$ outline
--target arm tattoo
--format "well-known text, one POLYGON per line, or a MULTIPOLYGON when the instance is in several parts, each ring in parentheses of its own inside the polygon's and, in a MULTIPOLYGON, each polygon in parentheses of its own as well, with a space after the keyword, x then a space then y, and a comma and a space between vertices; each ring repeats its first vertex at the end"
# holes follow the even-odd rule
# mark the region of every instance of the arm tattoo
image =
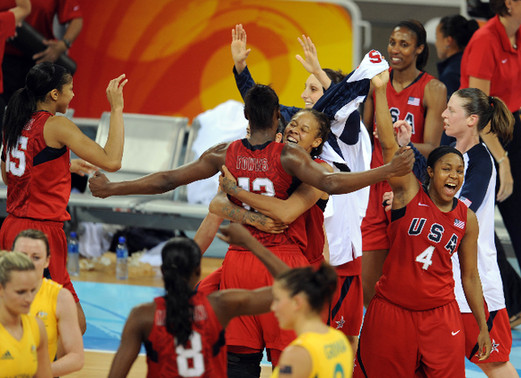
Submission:
POLYGON ((267 222, 268 218, 264 215, 256 212, 246 210, 235 205, 230 203, 224 205, 222 209, 223 215, 227 218, 233 221, 254 226, 257 224, 265 226, 267 222))
POLYGON ((236 185, 235 181, 232 180, 225 177, 223 177, 221 185, 222 185, 224 191, 229 194, 233 196, 233 195, 238 193, 241 189, 241 188, 236 185))

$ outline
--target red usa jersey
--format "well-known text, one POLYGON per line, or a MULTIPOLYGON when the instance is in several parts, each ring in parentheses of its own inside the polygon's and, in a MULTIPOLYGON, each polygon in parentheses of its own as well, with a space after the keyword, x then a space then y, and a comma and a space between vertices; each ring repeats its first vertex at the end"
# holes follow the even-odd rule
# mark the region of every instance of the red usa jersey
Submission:
MULTIPOLYGON (((423 102, 425 87, 434 77, 425 72, 421 72, 417 78, 406 88, 399 92, 396 91, 392 85, 391 79, 387 85, 386 96, 387 94, 388 104, 393 123, 399 120, 406 120, 412 127, 411 141, 414 143, 423 143, 424 139, 424 132, 425 110, 423 102)), ((383 159, 382 150, 378 140, 376 138, 371 165, 371 169, 383 165, 383 159)), ((373 104, 375 100, 375 96, 373 92, 373 104)))
MULTIPOLYGON (((270 142, 260 145, 252 146, 247 139, 241 139, 231 143, 227 149, 226 158, 226 166, 237 180, 237 185, 243 189, 254 193, 269 196, 273 196, 283 199, 287 199, 292 191, 300 183, 286 172, 282 167, 280 155, 285 144, 274 142, 270 142)), ((266 247, 284 244, 295 244, 288 235, 289 231, 279 234, 272 234, 261 231, 251 226, 246 226, 252 235, 266 247)), ((249 210, 249 206, 230 196, 232 202, 249 210)))
POLYGON ((298 245, 304 255, 310 264, 320 264, 323 260, 323 251, 325 240, 323 225, 324 223, 324 217, 323 212, 328 201, 320 199, 312 207, 302 214, 293 222, 291 224, 287 232, 291 240, 298 245))
MULTIPOLYGON (((319 199, 312 207, 298 217, 291 225, 288 231, 288 234, 292 241, 299 246, 307 260, 308 260, 310 264, 320 264, 323 260, 323 249, 325 241, 324 231, 323 227, 324 223, 324 215, 323 213, 327 203, 327 200, 319 199)), ((320 164, 325 163, 325 161, 316 157, 314 161, 320 164)))
POLYGON ((390 241, 390 249, 383 268, 383 274, 376 286, 377 292, 392 303, 411 310, 426 310, 444 305, 455 299, 451 257, 457 250, 466 230, 467 214, 468 209, 463 202, 456 200, 456 205, 450 212, 441 212, 421 187, 417 194, 405 208, 393 211, 392 220, 388 228, 388 234, 390 241))
POLYGON ((307 245, 303 252, 309 263, 313 265, 318 264, 319 266, 323 260, 324 262, 323 252, 325 240, 324 228, 324 210, 328 200, 319 199, 316 204, 305 213, 306 219, 306 227, 305 231, 307 235, 307 245))
POLYGON ((64 221, 69 220, 71 216, 67 213, 66 208, 70 195, 71 188, 70 155, 69 149, 65 146, 60 149, 48 147, 44 139, 43 132, 45 123, 52 114, 45 111, 37 111, 32 117, 23 130, 15 148, 8 151, 2 150, 2 159, 5 163, 8 182, 7 203, 7 212, 18 217, 41 220, 64 221))
POLYGON ((147 377, 154 378, 186 377, 197 378, 203 377, 208 378, 225 378, 227 374, 226 367, 227 363, 224 330, 218 320, 214 311, 205 295, 197 292, 193 297, 192 302, 194 306, 194 322, 192 326, 192 334, 186 346, 176 345, 174 336, 168 332, 165 325, 166 311, 166 305, 164 297, 155 297, 156 308, 153 327, 145 343, 147 358, 148 372, 147 377))

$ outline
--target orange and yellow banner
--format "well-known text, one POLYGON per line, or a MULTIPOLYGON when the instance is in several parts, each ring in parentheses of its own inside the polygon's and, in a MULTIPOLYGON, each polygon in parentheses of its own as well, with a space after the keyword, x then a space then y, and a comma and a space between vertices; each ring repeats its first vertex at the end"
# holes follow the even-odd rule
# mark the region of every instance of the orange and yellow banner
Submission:
POLYGON ((231 30, 238 23, 242 23, 247 33, 248 47, 252 49, 248 61, 248 66, 256 82, 272 85, 279 95, 282 105, 303 106, 300 96, 308 74, 294 56, 303 52, 296 38, 304 34, 310 36, 317 47, 322 66, 349 72, 359 62, 353 62, 353 29, 350 15, 342 6, 323 2, 259 0, 199 0, 195 1, 167 0, 83 0, 81 4, 84 17, 84 29, 70 51, 71 56, 79 65, 74 79, 75 97, 71 105, 78 117, 99 117, 109 106, 105 96, 105 89, 109 80, 124 72, 130 78, 125 90, 125 112, 185 116, 191 118, 229 99, 241 100, 232 73, 233 62, 230 54, 231 30))

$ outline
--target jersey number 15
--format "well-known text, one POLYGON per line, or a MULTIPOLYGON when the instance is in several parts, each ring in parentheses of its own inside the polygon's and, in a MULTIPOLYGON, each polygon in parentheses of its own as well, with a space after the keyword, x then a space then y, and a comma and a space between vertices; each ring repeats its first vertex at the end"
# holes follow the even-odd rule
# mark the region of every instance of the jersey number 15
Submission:
POLYGON ((9 172, 15 176, 20 177, 24 174, 26 166, 25 152, 27 148, 28 138, 24 136, 20 136, 16 145, 16 149, 10 149, 6 155, 6 171, 9 172), (14 161, 10 159, 18 159, 18 164, 14 161))

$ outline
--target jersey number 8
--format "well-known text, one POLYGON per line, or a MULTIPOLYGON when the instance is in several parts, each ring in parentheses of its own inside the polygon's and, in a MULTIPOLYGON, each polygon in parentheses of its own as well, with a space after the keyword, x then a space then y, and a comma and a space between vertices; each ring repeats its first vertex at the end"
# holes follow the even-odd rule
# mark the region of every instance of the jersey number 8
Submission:
POLYGON ((201 377, 205 370, 201 336, 197 331, 193 331, 190 337, 190 348, 186 348, 182 345, 176 346, 177 362, 177 367, 179 375, 186 377, 201 377))

